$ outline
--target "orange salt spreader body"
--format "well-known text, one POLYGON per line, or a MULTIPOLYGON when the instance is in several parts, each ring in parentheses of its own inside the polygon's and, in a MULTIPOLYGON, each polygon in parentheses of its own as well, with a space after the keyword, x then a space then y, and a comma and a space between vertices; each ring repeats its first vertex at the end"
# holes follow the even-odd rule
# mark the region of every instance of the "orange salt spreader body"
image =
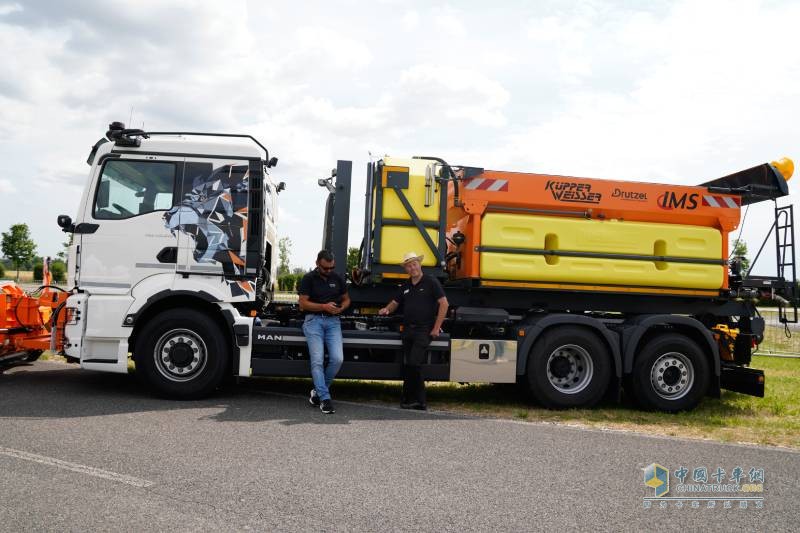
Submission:
POLYGON ((768 198, 758 196, 759 187, 789 192, 785 181, 791 176, 791 160, 765 164, 696 186, 673 185, 498 171, 461 167, 449 184, 447 218, 448 256, 459 258, 448 263, 450 279, 472 279, 484 286, 609 290, 635 292, 662 292, 697 295, 713 295, 728 287, 729 233, 739 227, 741 206, 768 198))
POLYGON ((52 280, 45 261, 43 269, 43 287, 38 293, 28 294, 20 287, 12 282, 0 282, 0 369, 3 365, 22 360, 34 360, 45 350, 61 351, 64 337, 65 313, 61 312, 68 295, 65 291, 51 288, 52 280))

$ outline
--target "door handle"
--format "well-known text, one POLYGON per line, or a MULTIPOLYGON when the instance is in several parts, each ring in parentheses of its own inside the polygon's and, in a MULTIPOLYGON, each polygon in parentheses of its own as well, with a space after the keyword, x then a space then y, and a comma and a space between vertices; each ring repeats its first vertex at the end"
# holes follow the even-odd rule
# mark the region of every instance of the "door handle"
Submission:
POLYGON ((156 257, 160 263, 177 263, 177 247, 166 247, 159 251, 156 257))

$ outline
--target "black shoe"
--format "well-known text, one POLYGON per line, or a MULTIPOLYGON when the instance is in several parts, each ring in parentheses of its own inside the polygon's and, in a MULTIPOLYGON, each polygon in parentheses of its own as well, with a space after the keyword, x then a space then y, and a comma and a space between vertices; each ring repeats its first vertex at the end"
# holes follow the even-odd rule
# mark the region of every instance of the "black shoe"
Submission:
POLYGON ((404 409, 419 410, 423 411, 427 410, 427 406, 425 404, 417 402, 412 402, 414 403, 401 403, 401 408, 404 409))
POLYGON ((335 410, 332 402, 329 398, 328 400, 322 400, 320 406, 322 413, 326 414, 330 414, 335 413, 335 410))
POLYGON ((309 403, 314 406, 319 406, 321 402, 320 401, 319 397, 315 389, 312 388, 310 392, 309 403))

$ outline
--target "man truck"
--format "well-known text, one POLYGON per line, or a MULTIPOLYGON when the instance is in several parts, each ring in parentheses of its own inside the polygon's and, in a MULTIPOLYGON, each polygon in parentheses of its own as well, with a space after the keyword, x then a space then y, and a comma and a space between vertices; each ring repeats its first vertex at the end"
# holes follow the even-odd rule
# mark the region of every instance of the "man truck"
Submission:
MULTIPOLYGON (((364 220, 357 268, 346 269, 352 162, 339 160, 331 176, 317 180, 328 192, 321 246, 335 253, 337 271, 347 279, 352 305, 342 316, 345 359, 339 377, 390 380, 401 378, 402 349, 398 318, 378 316, 378 309, 391 299, 402 276, 401 256, 410 249, 424 253, 423 271, 442 280, 450 306, 443 334, 431 342, 423 370, 426 380, 521 384, 537 402, 551 408, 589 407, 606 397, 619 399, 624 391, 645 408, 672 412, 694 408, 704 396, 720 396, 721 388, 763 397, 764 372, 750 367, 752 352, 763 339, 765 325, 755 305, 767 297, 779 304, 781 322, 797 322, 792 205, 779 206, 793 169, 790 159, 764 164, 694 186, 634 182, 497 171, 449 163, 439 157, 386 158, 367 164, 364 220), (740 225, 741 207, 764 201, 774 202, 775 276, 752 276, 731 253, 730 234, 740 225)), ((309 376, 309 357, 297 306, 275 302, 278 199, 286 184, 274 182, 268 171, 278 162, 253 136, 188 132, 148 132, 113 123, 88 155, 89 174, 75 218, 59 215, 58 225, 71 236, 67 292, 49 287, 30 295, 7 283, 0 301, 0 361, 32 360, 48 348, 87 369, 125 373, 132 357, 138 374, 157 394, 183 400, 212 394, 226 376, 309 376)))

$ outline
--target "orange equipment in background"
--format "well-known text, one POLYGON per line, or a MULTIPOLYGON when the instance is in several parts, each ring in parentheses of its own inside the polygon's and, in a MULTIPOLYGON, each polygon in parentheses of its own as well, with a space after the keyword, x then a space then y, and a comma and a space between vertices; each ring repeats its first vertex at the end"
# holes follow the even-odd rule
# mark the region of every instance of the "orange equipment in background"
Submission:
POLYGON ((69 293, 53 286, 48 266, 49 259, 43 264, 43 287, 29 294, 13 282, 0 282, 0 366, 22 361, 31 361, 37 359, 44 350, 61 351, 64 335, 65 313, 61 311, 69 293))

